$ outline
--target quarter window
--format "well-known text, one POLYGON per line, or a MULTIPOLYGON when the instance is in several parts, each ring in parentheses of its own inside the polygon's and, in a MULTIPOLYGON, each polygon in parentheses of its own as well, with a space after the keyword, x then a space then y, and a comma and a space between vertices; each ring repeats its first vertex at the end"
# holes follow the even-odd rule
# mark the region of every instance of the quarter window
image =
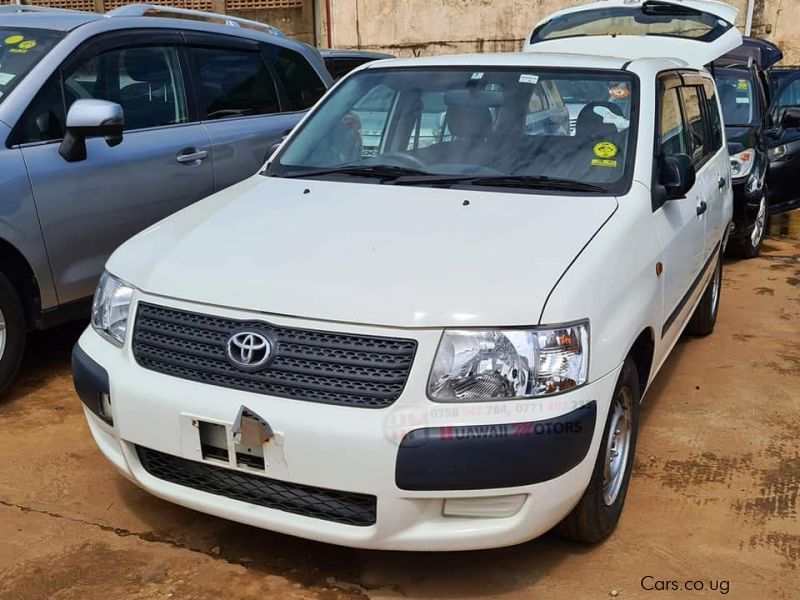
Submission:
POLYGON ((237 51, 220 49, 198 48, 193 50, 201 84, 199 101, 202 119, 211 120, 233 117, 277 113, 280 109, 274 81, 264 61, 258 52, 237 51))

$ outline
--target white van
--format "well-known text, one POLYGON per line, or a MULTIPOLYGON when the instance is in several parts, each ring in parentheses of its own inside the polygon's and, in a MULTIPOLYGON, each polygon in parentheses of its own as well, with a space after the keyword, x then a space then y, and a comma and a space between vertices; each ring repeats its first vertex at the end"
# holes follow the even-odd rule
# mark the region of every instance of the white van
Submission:
MULTIPOLYGON (((93 320, 73 352, 74 379, 93 436, 104 455, 131 481, 162 498, 225 518, 298 536, 355 547, 406 550, 456 550, 502 546, 525 541, 552 529, 590 543, 609 536, 620 518, 633 464, 641 399, 681 333, 711 334, 719 303, 723 248, 732 214, 731 173, 714 85, 701 64, 739 44, 731 8, 708 2, 652 2, 658 21, 707 29, 703 36, 658 38, 656 57, 651 37, 617 35, 607 47, 586 35, 550 52, 561 41, 533 41, 536 52, 372 62, 343 79, 297 127, 260 173, 159 223, 130 240, 114 253, 95 296, 93 320), (356 107, 370 94, 390 98, 370 118, 379 138, 364 146, 356 107), (433 140, 422 119, 441 121, 433 140), (578 109, 572 123, 561 90, 578 109)), ((642 6, 611 1, 602 6, 642 6)))

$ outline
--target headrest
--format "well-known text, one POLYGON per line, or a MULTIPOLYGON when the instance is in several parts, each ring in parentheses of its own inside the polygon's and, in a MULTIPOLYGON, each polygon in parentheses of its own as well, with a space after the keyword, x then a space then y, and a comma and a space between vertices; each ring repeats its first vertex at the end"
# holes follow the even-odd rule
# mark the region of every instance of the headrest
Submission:
POLYGON ((491 113, 488 107, 461 105, 457 104, 449 107, 447 114, 447 123, 450 131, 455 137, 465 139, 476 139, 487 138, 491 133, 493 124, 491 113))
POLYGON ((128 75, 134 80, 138 82, 145 82, 161 84, 169 81, 169 71, 167 63, 164 56, 163 51, 155 48, 137 48, 139 49, 129 50, 124 53, 123 58, 124 65, 128 75))
POLYGON ((590 136, 605 135, 617 133, 618 129, 612 120, 608 118, 608 114, 624 119, 622 109, 614 103, 610 102, 589 102, 581 110, 576 121, 576 135, 581 136, 590 136))

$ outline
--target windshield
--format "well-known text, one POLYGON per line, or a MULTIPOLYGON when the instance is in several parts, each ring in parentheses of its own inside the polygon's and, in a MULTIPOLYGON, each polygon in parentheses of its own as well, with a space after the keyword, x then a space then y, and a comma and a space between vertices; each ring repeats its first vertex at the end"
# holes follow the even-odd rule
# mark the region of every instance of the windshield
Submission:
POLYGON ((49 30, 0 26, 0 103, 51 48, 63 37, 62 33, 49 30))
POLYGON ((734 69, 716 69, 715 75, 725 126, 750 126, 755 124, 757 120, 757 113, 756 98, 754 92, 754 83, 750 71, 734 69))
POLYGON ((569 37, 584 36, 619 35, 634 36, 660 36, 686 38, 706 42, 715 40, 733 26, 713 15, 669 4, 647 3, 640 7, 611 7, 604 9, 593 9, 565 14, 557 17, 541 25, 533 32, 530 43, 569 37))
POLYGON ((361 71, 347 79, 319 106, 281 152, 267 174, 279 176, 346 176, 393 184, 490 185, 615 193, 625 188, 634 135, 632 113, 638 91, 635 78, 628 73, 598 70, 476 67, 380 69, 361 71))

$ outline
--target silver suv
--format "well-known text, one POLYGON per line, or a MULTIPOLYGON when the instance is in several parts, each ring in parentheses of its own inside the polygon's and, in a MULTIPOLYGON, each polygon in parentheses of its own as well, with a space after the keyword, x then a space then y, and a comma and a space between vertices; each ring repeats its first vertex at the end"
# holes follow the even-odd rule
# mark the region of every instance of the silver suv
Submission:
POLYGON ((27 6, 0 6, 0 235, 0 392, 13 380, 23 354, 26 332, 88 315, 93 291, 108 255, 127 238, 168 215, 258 171, 270 149, 324 93, 332 81, 317 50, 287 38, 273 27, 227 16, 146 5, 130 5, 104 15, 27 6))

